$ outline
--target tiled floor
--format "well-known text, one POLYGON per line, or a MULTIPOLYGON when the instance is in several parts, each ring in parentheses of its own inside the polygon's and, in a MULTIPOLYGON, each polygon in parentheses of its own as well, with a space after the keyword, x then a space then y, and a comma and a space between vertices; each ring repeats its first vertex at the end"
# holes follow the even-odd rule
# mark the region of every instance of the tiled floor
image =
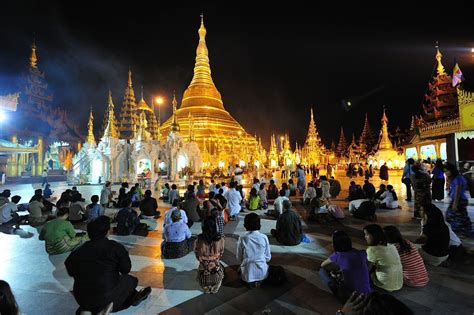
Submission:
MULTIPOLYGON (((137 307, 133 307, 119 314, 334 314, 340 305, 319 280, 317 272, 320 264, 332 251, 330 234, 336 229, 345 229, 353 238, 354 246, 361 249, 366 247, 361 230, 367 222, 347 217, 343 221, 324 225, 304 221, 304 229, 313 242, 292 247, 281 246, 271 237, 272 264, 282 265, 287 271, 289 282, 281 287, 264 287, 252 290, 247 289, 238 278, 235 250, 237 237, 245 233, 242 214, 238 221, 231 222, 225 226, 226 246, 223 262, 226 267, 226 275, 219 293, 211 296, 203 294, 196 280, 197 261, 192 253, 182 258, 174 260, 161 259, 160 254, 162 219, 147 222, 154 230, 145 238, 137 236, 109 236, 127 246, 132 260, 132 273, 138 277, 140 286, 151 286, 153 290, 151 296, 137 307)), ((44 243, 38 240, 38 229, 24 226, 22 231, 16 235, 0 234, 0 278, 9 282, 13 289, 22 313, 27 314, 74 314, 77 305, 71 293, 73 282, 65 270, 64 261, 68 255, 48 256, 44 249, 44 243)), ((419 314, 473 314, 474 306, 474 256, 467 253, 463 260, 448 267, 429 267, 430 281, 427 287, 420 289, 404 288, 394 294, 419 314)), ((407 238, 414 239, 419 233, 419 222, 412 220, 412 205, 402 201, 402 210, 382 210, 377 212, 379 224, 396 224, 407 238)), ((14 187, 1 187, 11 189, 13 194, 20 194, 24 201, 29 199, 35 187, 31 185, 19 185, 14 187)), ((100 192, 101 186, 79 186, 80 190, 86 199, 100 192)), ((269 219, 262 214, 262 232, 269 235, 276 222, 269 219)), ((348 204, 341 199, 346 197, 349 179, 340 177, 344 190, 335 203, 344 206, 348 204)), ((397 175, 392 175, 392 181, 399 196, 404 196, 404 190, 397 175)), ((51 185, 57 195, 67 187, 65 183, 55 183, 51 185)), ((474 240, 465 238, 464 242, 470 249, 474 248, 474 240)), ((297 210, 305 218, 305 210, 294 201, 297 210)), ((199 234, 199 223, 192 227, 193 234, 199 234)), ((474 206, 469 206, 470 217, 474 219, 474 206)), ((168 206, 160 203, 160 211, 166 211, 168 206)), ((445 209, 447 205, 439 202, 440 207, 445 209)), ((375 178, 374 184, 379 184, 375 178)))

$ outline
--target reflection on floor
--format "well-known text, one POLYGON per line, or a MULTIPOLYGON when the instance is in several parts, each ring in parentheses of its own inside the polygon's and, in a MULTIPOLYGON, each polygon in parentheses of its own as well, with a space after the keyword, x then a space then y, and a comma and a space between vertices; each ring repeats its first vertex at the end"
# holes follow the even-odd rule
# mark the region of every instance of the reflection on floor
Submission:
MULTIPOLYGON (((160 254, 162 219, 147 222, 153 229, 148 237, 130 236, 109 236, 127 246, 132 260, 132 274, 138 277, 140 287, 151 286, 153 290, 151 296, 137 307, 133 307, 118 314, 252 314, 333 314, 341 306, 323 285, 318 277, 319 264, 332 252, 331 234, 334 230, 344 229, 352 236, 355 247, 362 249, 365 245, 361 230, 367 222, 351 218, 325 225, 304 222, 305 231, 313 242, 292 247, 281 246, 271 237, 272 264, 281 265, 287 270, 289 281, 282 287, 266 287, 250 290, 239 280, 235 252, 237 238, 244 233, 242 213, 238 221, 233 221, 225 226, 226 248, 223 260, 226 276, 218 294, 212 295, 203 294, 196 280, 197 262, 193 253, 176 260, 161 259, 160 254)), ((64 261, 67 255, 49 256, 45 253, 44 243, 38 240, 38 230, 24 226, 21 236, 0 233, 0 278, 9 282, 13 289, 22 313, 31 314, 73 314, 78 307, 71 293, 73 282, 65 270, 64 261)), ((466 255, 465 259, 448 267, 428 267, 431 282, 427 287, 420 289, 404 288, 394 294, 414 310, 416 314, 472 314, 474 303, 472 296, 474 289, 474 260, 472 255, 466 255)), ((419 221, 412 220, 412 204, 401 202, 402 210, 386 210, 378 212, 378 222, 383 225, 396 224, 407 238, 414 239, 419 235, 419 221)), ((33 193, 33 185, 20 185, 13 187, 4 187, 12 190, 12 194, 19 194, 27 201, 33 193)), ((257 211, 262 217, 262 232, 269 235, 276 222, 263 215, 263 211, 257 211)), ((86 199, 100 192, 101 186, 80 186, 79 189, 86 199)), ((63 183, 51 185, 57 196, 68 187, 63 183)), ((399 177, 392 180, 399 196, 404 196, 399 177)), ((348 203, 341 199, 348 195, 345 190, 334 203, 344 206, 348 203)), ((196 223, 192 228, 193 234, 199 234, 200 226, 196 223)), ((349 179, 341 178, 342 186, 347 189, 349 179)), ((296 209, 305 218, 305 210, 297 204, 296 209)), ((170 206, 160 203, 160 211, 166 211, 170 206)), ((474 247, 473 240, 463 240, 470 248, 474 247)), ((470 214, 474 219, 473 207, 469 206, 470 214)), ((446 204, 439 203, 440 207, 446 209, 446 204)))

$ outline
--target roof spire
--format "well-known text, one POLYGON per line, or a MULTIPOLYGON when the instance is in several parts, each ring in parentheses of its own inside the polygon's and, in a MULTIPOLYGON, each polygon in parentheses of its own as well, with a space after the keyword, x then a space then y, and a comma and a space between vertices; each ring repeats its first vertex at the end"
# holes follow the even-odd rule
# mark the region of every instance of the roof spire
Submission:
POLYGON ((95 144, 95 138, 93 132, 93 120, 92 105, 90 108, 90 112, 88 124, 88 135, 87 142, 90 146, 94 146, 95 144))
POLYGON ((38 58, 37 60, 36 50, 35 39, 33 36, 33 42, 31 48, 30 58, 29 59, 30 63, 30 67, 34 68, 38 68, 37 67, 38 58))
POLYGON ((107 110, 104 116, 104 122, 103 126, 104 130, 103 138, 113 138, 118 139, 119 135, 115 116, 114 107, 111 90, 109 88, 109 92, 107 110))
POLYGON ((436 45, 435 47, 437 51, 436 55, 436 59, 438 63, 437 68, 438 75, 446 74, 445 73, 445 69, 443 65, 442 64, 441 60, 443 55, 441 53, 439 49, 438 41, 436 41, 436 45))
POLYGON ((172 124, 171 129, 173 132, 179 132, 180 130, 179 124, 177 122, 176 112, 177 108, 177 102, 175 94, 175 91, 173 94, 172 106, 173 104, 173 120, 172 124))
POLYGON ((382 127, 380 133, 380 137, 378 147, 379 151, 381 149, 390 149, 394 148, 389 138, 388 129, 388 119, 385 112, 385 108, 384 106, 383 115, 381 120, 382 124, 382 127))
POLYGON ((132 88, 132 75, 131 68, 129 68, 128 75, 128 87, 131 88, 132 88))

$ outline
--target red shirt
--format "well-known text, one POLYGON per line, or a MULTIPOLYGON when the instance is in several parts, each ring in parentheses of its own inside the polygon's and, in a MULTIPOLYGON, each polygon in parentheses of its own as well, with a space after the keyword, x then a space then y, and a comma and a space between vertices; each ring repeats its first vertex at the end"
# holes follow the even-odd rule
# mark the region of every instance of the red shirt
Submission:
POLYGON ((399 254, 403 269, 404 284, 414 287, 423 287, 428 283, 429 279, 424 262, 418 251, 418 250, 414 244, 407 240, 405 240, 410 246, 410 251, 406 251, 402 253, 400 250, 400 246, 397 242, 395 245, 399 254))

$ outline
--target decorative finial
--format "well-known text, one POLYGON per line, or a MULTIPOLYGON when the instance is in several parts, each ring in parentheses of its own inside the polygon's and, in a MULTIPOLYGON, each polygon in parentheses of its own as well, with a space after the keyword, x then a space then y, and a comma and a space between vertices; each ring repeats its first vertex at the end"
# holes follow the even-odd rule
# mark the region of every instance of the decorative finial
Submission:
POLYGON ((31 48, 31 52, 29 60, 30 62, 30 66, 33 68, 37 68, 37 63, 38 61, 36 53, 35 37, 33 37, 33 40, 31 48))
POLYGON ((93 121, 92 104, 90 107, 90 112, 88 126, 88 134, 87 143, 90 145, 95 145, 95 138, 93 132, 93 121))
POLYGON ((143 98, 143 85, 141 85, 141 100, 145 100, 143 98))
POLYGON ((442 64, 441 60, 443 56, 440 51, 438 41, 436 41, 436 45, 435 47, 437 52, 436 55, 436 59, 438 63, 437 68, 438 75, 446 74, 445 73, 445 69, 443 65, 442 64))
POLYGON ((201 14, 201 24, 199 29, 198 32, 200 38, 200 42, 201 41, 205 42, 205 37, 207 32, 205 27, 204 24, 204 16, 205 15, 201 14))
POLYGON ((132 74, 131 69, 129 66, 128 77, 128 87, 132 88, 132 74))

